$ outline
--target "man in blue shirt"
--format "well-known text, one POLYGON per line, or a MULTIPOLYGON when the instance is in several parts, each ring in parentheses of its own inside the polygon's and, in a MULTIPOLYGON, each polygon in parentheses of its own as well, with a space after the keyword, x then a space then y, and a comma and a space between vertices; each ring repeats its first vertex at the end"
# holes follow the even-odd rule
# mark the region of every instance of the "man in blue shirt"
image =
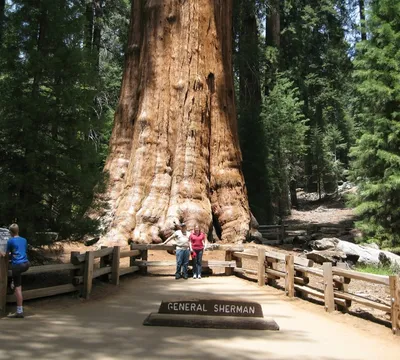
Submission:
MULTIPOLYGON (((30 265, 27 256, 27 240, 19 236, 19 228, 17 224, 12 224, 9 228, 10 234, 12 237, 8 240, 7 244, 7 248, 6 252, 11 254, 11 264, 12 276, 14 287, 14 292, 16 297, 17 303, 17 312, 8 316, 10 318, 24 318, 23 307, 23 301, 21 281, 22 276, 20 275, 28 270, 30 265)), ((4 256, 5 254, 0 252, 0 256, 4 256)))

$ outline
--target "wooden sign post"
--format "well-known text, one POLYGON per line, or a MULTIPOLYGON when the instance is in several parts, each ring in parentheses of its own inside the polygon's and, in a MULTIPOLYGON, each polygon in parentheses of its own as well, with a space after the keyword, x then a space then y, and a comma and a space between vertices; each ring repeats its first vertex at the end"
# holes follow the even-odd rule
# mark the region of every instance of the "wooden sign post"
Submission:
POLYGON ((160 306, 158 313, 151 313, 145 320, 143 325, 152 326, 186 327, 205 328, 240 329, 263 330, 279 330, 279 327, 274 320, 264 318, 261 305, 254 302, 219 300, 206 299, 206 300, 191 299, 189 300, 181 300, 163 301, 160 306))
POLYGON ((4 257, 0 257, 0 317, 6 314, 6 302, 7 293, 8 271, 8 257, 6 256, 4 257))

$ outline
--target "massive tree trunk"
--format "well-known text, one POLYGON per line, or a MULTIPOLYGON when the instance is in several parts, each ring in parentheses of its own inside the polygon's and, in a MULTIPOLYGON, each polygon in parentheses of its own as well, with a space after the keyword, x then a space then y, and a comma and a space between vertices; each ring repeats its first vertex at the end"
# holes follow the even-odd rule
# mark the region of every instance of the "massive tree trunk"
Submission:
POLYGON ((109 175, 107 194, 108 208, 102 216, 106 231, 101 243, 125 243, 129 240, 142 243, 159 242, 171 232, 175 222, 186 221, 191 228, 197 222, 206 233, 212 228, 213 219, 218 223, 223 241, 239 242, 245 239, 249 229, 250 218, 247 197, 241 167, 241 154, 238 142, 231 56, 231 34, 232 0, 148 0, 133 0, 130 34, 120 98, 110 145, 110 152, 105 168, 109 175))

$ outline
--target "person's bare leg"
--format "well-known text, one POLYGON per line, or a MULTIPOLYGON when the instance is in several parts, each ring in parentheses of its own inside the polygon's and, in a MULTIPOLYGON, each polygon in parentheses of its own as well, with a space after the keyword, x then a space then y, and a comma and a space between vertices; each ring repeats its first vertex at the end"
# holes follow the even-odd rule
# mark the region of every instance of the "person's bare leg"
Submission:
POLYGON ((15 287, 15 291, 14 291, 18 307, 22 307, 23 305, 22 287, 23 286, 17 286, 19 287, 15 287))

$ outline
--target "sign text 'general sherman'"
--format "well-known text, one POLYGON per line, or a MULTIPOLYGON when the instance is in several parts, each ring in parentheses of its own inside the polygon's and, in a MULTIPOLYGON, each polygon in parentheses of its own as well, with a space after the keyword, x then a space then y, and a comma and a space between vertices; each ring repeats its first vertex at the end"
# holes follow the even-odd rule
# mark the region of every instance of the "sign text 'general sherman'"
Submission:
POLYGON ((261 305, 253 302, 217 300, 179 300, 175 301, 163 301, 160 306, 159 313, 170 314, 181 314, 204 315, 233 316, 246 317, 263 317, 261 305))

